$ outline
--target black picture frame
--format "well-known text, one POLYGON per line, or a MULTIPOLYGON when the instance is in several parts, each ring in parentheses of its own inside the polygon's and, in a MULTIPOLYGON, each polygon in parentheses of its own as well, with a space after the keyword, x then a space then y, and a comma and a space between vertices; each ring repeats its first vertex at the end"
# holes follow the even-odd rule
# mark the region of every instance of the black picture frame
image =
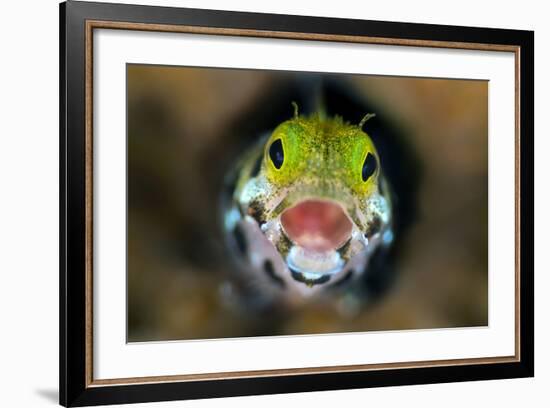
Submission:
POLYGON ((327 390, 526 377, 534 376, 534 108, 534 33, 530 31, 372 21, 159 7, 68 1, 60 5, 60 287, 60 403, 65 406, 112 404, 327 390), (86 284, 86 147, 86 22, 90 20, 267 31, 381 38, 513 46, 519 48, 519 130, 522 142, 517 152, 516 163, 520 170, 519 195, 521 203, 519 218, 519 239, 517 243, 521 248, 518 264, 520 272, 518 281, 519 293, 519 360, 511 362, 495 362, 491 364, 469 364, 389 368, 382 370, 354 371, 204 380, 93 386, 87 379, 87 340, 86 311, 91 301, 86 284))

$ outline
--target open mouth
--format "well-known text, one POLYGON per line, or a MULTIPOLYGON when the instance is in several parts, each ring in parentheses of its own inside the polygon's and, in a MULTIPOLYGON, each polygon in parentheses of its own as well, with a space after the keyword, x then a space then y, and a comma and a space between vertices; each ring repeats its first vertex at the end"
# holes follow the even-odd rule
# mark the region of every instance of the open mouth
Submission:
POLYGON ((291 273, 292 278, 309 286, 321 284, 328 282, 334 274, 338 273, 344 267, 344 262, 337 250, 347 243, 351 236, 353 225, 341 206, 333 202, 325 200, 305 200, 283 212, 281 216, 281 223, 284 233, 295 245, 288 254, 286 261, 291 273))
POLYGON ((281 223, 284 231, 288 238, 296 244, 308 252, 323 253, 341 248, 349 240, 352 230, 352 223, 340 205, 330 201, 322 200, 306 200, 284 211, 281 217, 281 223))

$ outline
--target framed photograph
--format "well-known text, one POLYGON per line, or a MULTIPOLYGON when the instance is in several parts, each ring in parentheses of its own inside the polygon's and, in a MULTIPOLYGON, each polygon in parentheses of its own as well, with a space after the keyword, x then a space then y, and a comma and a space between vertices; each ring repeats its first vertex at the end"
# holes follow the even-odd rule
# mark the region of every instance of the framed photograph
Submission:
POLYGON ((67 1, 60 6, 60 404, 77 406, 522 377, 534 375, 533 280, 533 158, 534 32, 525 31, 67 1))

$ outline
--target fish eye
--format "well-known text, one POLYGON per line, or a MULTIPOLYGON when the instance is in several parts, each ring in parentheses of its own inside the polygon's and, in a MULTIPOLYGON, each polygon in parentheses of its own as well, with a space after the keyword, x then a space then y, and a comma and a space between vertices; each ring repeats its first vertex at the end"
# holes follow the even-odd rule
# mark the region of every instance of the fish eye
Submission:
POLYGON ((278 169, 280 169, 283 164, 284 160, 284 154, 283 147, 281 139, 275 139, 277 140, 273 141, 269 148, 269 156, 274 166, 278 169))
POLYGON ((373 154, 369 153, 368 153, 364 161, 362 169, 362 180, 365 182, 374 174, 377 168, 377 161, 373 154))

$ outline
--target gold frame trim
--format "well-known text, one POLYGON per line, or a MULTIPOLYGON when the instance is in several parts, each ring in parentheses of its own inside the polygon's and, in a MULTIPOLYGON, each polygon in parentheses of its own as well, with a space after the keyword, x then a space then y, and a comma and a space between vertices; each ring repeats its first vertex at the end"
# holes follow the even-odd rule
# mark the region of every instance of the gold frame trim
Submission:
POLYGON ((520 47, 510 45, 387 38, 379 37, 339 35, 277 31, 172 25, 93 20, 87 20, 85 27, 85 77, 85 101, 86 105, 85 120, 85 199, 85 265, 86 309, 85 384, 86 388, 119 385, 229 379, 274 376, 380 370, 403 368, 437 367, 455 365, 510 363, 521 361, 520 350, 520 187, 520 47), (508 356, 404 362, 332 366, 208 373, 179 375, 101 379, 93 379, 93 33, 93 29, 114 29, 212 35, 233 36, 355 43, 490 51, 513 52, 515 56, 515 355, 508 356))

